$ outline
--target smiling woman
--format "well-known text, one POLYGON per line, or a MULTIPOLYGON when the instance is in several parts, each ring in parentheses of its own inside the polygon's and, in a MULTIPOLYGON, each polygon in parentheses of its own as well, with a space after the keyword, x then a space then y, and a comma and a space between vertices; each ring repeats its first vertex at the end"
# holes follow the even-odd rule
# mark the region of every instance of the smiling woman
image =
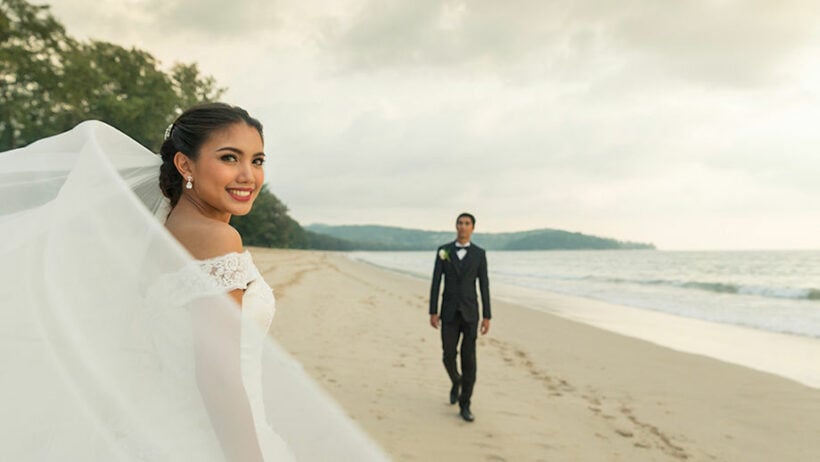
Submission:
MULTIPOLYGON (((264 161, 262 125, 243 109, 220 103, 210 103, 192 107, 179 116, 171 126, 161 149, 163 163, 160 170, 160 185, 165 195, 170 199, 172 208, 165 223, 166 227, 194 257, 201 260, 242 251, 241 237, 229 224, 231 215, 247 215, 264 182, 264 161)), ((230 293, 241 305, 242 290, 236 289, 230 293)))
POLYGON ((262 126, 243 109, 220 103, 211 103, 192 107, 181 114, 171 126, 161 149, 162 161, 160 182, 164 193, 171 201, 172 209, 165 222, 166 227, 200 264, 241 307, 240 376, 229 380, 237 394, 247 393, 249 410, 244 405, 230 409, 208 404, 221 402, 215 398, 225 391, 225 383, 203 382, 201 389, 209 411, 222 421, 222 414, 249 411, 250 420, 245 420, 245 432, 223 432, 220 436, 229 459, 238 459, 291 460, 293 456, 286 443, 270 428, 264 413, 260 369, 262 348, 275 311, 275 301, 271 289, 261 276, 251 260, 250 253, 243 252, 241 236, 229 223, 231 216, 248 214, 264 180, 264 160, 262 126), (262 454, 247 449, 254 446, 255 439, 262 454))
MULTIPOLYGON (((185 154, 177 152, 173 159, 175 167, 187 178, 192 187, 183 190, 183 198, 189 200, 203 212, 212 200, 218 205, 213 212, 218 213, 223 211, 232 215, 244 215, 250 211, 251 201, 259 191, 259 187, 264 181, 262 142, 260 134, 255 127, 239 123, 235 123, 213 134, 209 140, 200 148, 202 155, 195 161, 185 154), (227 201, 223 194, 227 191, 230 198, 243 204, 227 201)), ((224 218, 218 215, 213 218, 224 218)))
MULTIPOLYGON (((229 182, 224 186, 226 191, 232 186, 237 189, 256 193, 264 181, 264 172, 261 167, 264 162, 262 124, 243 109, 220 103, 211 103, 192 107, 179 116, 170 127, 161 148, 163 163, 160 173, 160 186, 163 192, 171 201, 174 208, 183 196, 201 206, 205 204, 197 197, 200 192, 211 192, 206 188, 193 188, 193 180, 203 181, 210 187, 216 187, 215 181, 224 180, 229 182), (241 170, 251 164, 257 169, 241 170), (187 181, 183 190, 183 176, 187 181), (203 163, 199 165, 201 152, 203 163), (185 195, 185 189, 192 193, 185 195)), ((241 216, 251 211, 249 207, 236 209, 233 213, 241 216)), ((240 194, 243 198, 249 194, 240 194)))
POLYGON ((98 121, 87 121, 67 133, 36 142, 25 148, 0 154, 0 263, 0 354, 0 436, 0 460, 196 460, 200 461, 385 460, 384 455, 267 334, 276 308, 273 293, 243 247, 239 233, 227 223, 232 215, 248 213, 262 186, 264 160, 261 125, 243 110, 218 103, 189 109, 168 130, 160 158, 113 128, 98 121))

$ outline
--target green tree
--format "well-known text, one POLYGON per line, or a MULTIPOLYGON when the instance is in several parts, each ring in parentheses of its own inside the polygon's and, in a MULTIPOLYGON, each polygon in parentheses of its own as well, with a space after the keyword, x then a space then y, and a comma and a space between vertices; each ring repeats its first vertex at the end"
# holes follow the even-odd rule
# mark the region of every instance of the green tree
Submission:
POLYGON ((170 78, 160 70, 157 62, 149 53, 136 49, 128 49, 106 42, 92 41, 86 44, 79 44, 64 55, 64 99, 69 120, 97 119, 109 123, 149 148, 157 150, 165 128, 175 115, 176 101, 170 78))
POLYGON ((34 140, 67 130, 83 120, 97 119, 113 125, 150 149, 158 151, 166 126, 184 109, 200 102, 217 100, 224 92, 211 76, 202 76, 196 64, 175 64, 168 73, 162 70, 158 61, 148 52, 135 48, 127 49, 115 44, 99 41, 80 42, 69 37, 62 26, 48 11, 48 7, 31 5, 24 0, 0 0, 0 99, 0 151, 24 145, 34 140))
POLYGON ((64 28, 48 11, 48 7, 32 5, 24 0, 0 0, 0 151, 24 145, 47 134, 57 133, 64 127, 62 99, 61 95, 62 55, 76 44, 67 35, 64 28))
POLYGON ((254 203, 251 213, 245 216, 235 216, 231 218, 230 224, 236 228, 242 236, 244 245, 280 248, 307 248, 308 241, 304 231, 297 221, 289 216, 287 206, 283 203, 264 185, 254 203))
POLYGON ((226 88, 218 87, 216 81, 213 77, 201 75, 197 64, 175 63, 171 70, 171 81, 174 92, 177 98, 177 104, 179 108, 187 108, 204 101, 213 101, 219 98, 224 92, 226 88))

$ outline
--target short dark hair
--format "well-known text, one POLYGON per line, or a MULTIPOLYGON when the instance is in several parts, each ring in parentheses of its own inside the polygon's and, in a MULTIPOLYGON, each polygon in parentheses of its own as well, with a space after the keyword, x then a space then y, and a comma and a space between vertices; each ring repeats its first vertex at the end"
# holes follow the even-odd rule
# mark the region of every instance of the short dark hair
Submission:
POLYGON ((164 195, 170 199, 171 207, 176 205, 182 194, 183 179, 173 162, 176 152, 181 152, 193 160, 198 159, 200 147, 216 132, 236 123, 244 123, 256 129, 263 138, 263 131, 261 123, 242 108, 222 103, 204 103, 190 108, 183 112, 170 127, 168 134, 161 147, 160 152, 163 163, 160 168, 159 185, 164 195))
POLYGON ((470 219, 472 223, 473 226, 475 226, 476 221, 474 216, 472 214, 465 212, 464 212, 457 216, 456 224, 457 222, 458 224, 459 219, 463 218, 461 217, 466 217, 470 219))

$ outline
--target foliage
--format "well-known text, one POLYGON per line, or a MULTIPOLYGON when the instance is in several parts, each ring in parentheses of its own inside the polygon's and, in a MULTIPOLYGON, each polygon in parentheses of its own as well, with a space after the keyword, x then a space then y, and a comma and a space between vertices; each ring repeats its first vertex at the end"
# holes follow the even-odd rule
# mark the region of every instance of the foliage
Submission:
POLYGON ((308 241, 304 231, 298 223, 287 214, 288 208, 264 185, 254 203, 251 213, 245 216, 233 216, 230 223, 237 229, 242 236, 244 245, 281 248, 307 248, 308 241))
POLYGON ((538 230, 536 232, 515 237, 504 244, 503 250, 596 250, 619 249, 655 249, 652 244, 625 242, 609 238, 605 238, 558 230, 538 230))
POLYGON ((354 250, 355 246, 350 242, 330 236, 310 231, 305 231, 308 245, 307 248, 321 250, 354 250))
POLYGON ((148 52, 135 48, 127 49, 115 44, 92 40, 84 43, 68 36, 63 26, 50 14, 47 6, 32 5, 24 0, 1 0, 0 5, 0 117, 0 151, 22 146, 32 141, 68 130, 83 120, 98 119, 114 126, 155 152, 161 144, 165 127, 185 108, 197 103, 218 99, 225 90, 217 87, 213 77, 200 75, 197 64, 175 64, 168 73, 162 70, 159 62, 148 52))
POLYGON ((44 133, 51 134, 58 133, 51 127, 64 125, 61 102, 61 64, 63 54, 76 44, 67 36, 64 27, 48 13, 48 7, 32 5, 23 0, 1 0, 0 5, 0 151, 20 146, 40 137, 44 133))

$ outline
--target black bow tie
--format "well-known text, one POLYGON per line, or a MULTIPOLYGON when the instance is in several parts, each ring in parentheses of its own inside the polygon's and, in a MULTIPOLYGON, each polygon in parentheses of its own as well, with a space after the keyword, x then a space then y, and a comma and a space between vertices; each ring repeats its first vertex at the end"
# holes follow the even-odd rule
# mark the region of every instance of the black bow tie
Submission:
POLYGON ((468 250, 470 246, 460 246, 456 245, 456 250, 468 250))

